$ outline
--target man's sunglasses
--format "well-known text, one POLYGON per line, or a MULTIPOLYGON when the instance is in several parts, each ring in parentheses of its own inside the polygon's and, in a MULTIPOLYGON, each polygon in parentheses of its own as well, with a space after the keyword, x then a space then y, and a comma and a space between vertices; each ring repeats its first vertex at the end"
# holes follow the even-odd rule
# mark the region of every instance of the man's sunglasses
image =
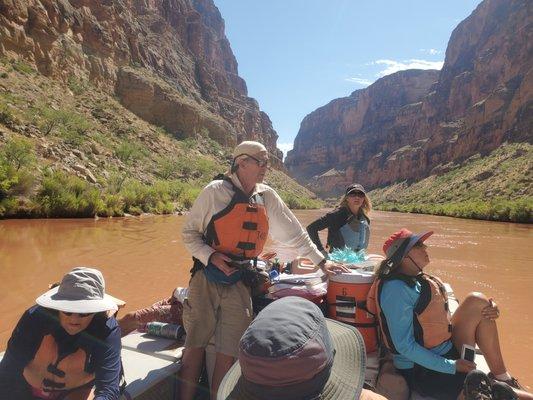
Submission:
POLYGON ((257 164, 259 167, 263 167, 268 166, 269 162, 269 160, 268 159, 264 160, 260 160, 255 157, 254 157, 250 155, 246 154, 247 157, 254 160, 257 164))
POLYGON ((85 318, 94 315, 94 313, 75 313, 62 311, 60 312, 67 316, 71 316, 75 314, 82 318, 85 318))

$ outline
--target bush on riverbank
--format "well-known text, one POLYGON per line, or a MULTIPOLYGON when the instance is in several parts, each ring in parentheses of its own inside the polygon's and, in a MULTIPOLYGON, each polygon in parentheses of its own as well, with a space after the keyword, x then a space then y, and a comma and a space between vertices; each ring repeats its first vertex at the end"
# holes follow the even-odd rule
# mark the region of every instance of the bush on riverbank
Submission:
POLYGON ((531 160, 533 156, 533 145, 526 143, 507 143, 488 154, 477 154, 460 163, 450 163, 437 167, 433 174, 417 182, 400 182, 387 187, 373 190, 370 194, 375 208, 380 210, 410 212, 442 215, 466 218, 518 222, 533 222, 532 212, 533 204, 533 174, 531 168, 531 160))
MULTIPOLYGON (((167 214, 190 208, 203 187, 217 173, 223 168, 210 159, 196 156, 177 157, 165 159, 157 164, 161 171, 158 175, 173 179, 157 179, 150 183, 145 183, 130 177, 124 172, 114 172, 106 179, 99 179, 99 185, 93 185, 80 177, 46 167, 40 169, 37 165, 35 152, 32 142, 25 138, 15 136, 7 141, 0 151, 0 218, 15 217, 67 217, 74 218, 100 216, 122 216, 126 214, 138 215, 142 213, 167 214)), ((288 190, 283 190, 279 193, 291 208, 307 209, 320 207, 321 203, 305 195, 288 190)), ((137 157, 148 157, 138 152, 133 146, 122 145, 118 151, 126 163, 137 157)))
POLYGON ((501 221, 522 222, 529 223, 533 222, 533 198, 527 197, 519 200, 496 199, 492 199, 488 201, 477 200, 445 204, 433 204, 411 203, 406 204, 390 203, 383 203, 379 205, 379 209, 385 211, 411 212, 474 219, 501 221))

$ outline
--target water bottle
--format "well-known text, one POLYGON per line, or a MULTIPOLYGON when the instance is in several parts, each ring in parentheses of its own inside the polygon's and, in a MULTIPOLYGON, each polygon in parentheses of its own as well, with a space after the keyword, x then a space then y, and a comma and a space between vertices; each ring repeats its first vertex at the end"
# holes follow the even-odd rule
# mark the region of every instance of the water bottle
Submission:
POLYGON ((180 325, 168 323, 158 322, 155 321, 147 323, 145 329, 147 333, 152 335, 157 336, 173 339, 179 339, 184 333, 184 328, 180 325))

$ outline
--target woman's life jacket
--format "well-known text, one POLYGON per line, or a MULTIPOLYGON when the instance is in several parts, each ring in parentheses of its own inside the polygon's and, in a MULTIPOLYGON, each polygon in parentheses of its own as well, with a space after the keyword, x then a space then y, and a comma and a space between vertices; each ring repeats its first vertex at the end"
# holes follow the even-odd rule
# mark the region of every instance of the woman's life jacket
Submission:
POLYGON ((94 380, 95 376, 94 371, 88 371, 88 364, 89 358, 85 350, 81 348, 69 350, 60 347, 62 345, 57 343, 53 335, 49 334, 44 336, 34 358, 30 362, 23 370, 23 375, 29 385, 45 392, 73 389, 84 385, 94 380))
POLYGON ((442 282, 438 278, 422 273, 416 276, 411 276, 395 273, 384 277, 375 280, 367 296, 367 309, 377 317, 380 328, 382 340, 388 349, 394 354, 399 354, 395 347, 390 335, 389 326, 395 321, 387 321, 380 305, 380 298, 383 285, 386 281, 397 279, 402 281, 412 287, 419 281, 421 288, 420 296, 413 310, 413 324, 415 341, 422 346, 428 349, 435 347, 450 339, 452 330, 451 321, 451 314, 449 310, 448 299, 447 293, 442 282))
POLYGON ((319 237, 318 232, 324 229, 328 228, 327 241, 327 245, 330 251, 335 248, 342 249, 346 246, 356 251, 362 250, 367 248, 370 234, 370 221, 362 212, 358 215, 353 215, 347 207, 340 207, 324 215, 307 226, 307 231, 311 239, 317 247, 319 251, 325 251, 324 247, 319 237))
MULTIPOLYGON (((229 204, 221 211, 213 215, 207 226, 204 236, 205 242, 214 249, 230 257, 237 262, 245 260, 255 260, 261 253, 268 237, 269 223, 262 193, 255 193, 250 196, 234 185, 230 178, 224 177, 224 181, 231 183, 234 194, 229 204)), ((228 277, 216 267, 209 264, 205 266, 196 258, 192 273, 194 273, 202 268, 209 280, 224 284, 232 284, 241 279, 242 274, 239 270, 228 277)))
POLYGON ((69 335, 61 326, 56 312, 35 305, 24 313, 12 334, 3 358, 0 362, 0 395, 9 393, 13 399, 27 398, 25 394, 29 389, 35 396, 55 398, 61 397, 65 392, 94 382, 96 398, 118 398, 120 391, 120 381, 123 376, 120 357, 120 329, 115 318, 109 318, 103 314, 96 314, 87 328, 77 335, 69 335))

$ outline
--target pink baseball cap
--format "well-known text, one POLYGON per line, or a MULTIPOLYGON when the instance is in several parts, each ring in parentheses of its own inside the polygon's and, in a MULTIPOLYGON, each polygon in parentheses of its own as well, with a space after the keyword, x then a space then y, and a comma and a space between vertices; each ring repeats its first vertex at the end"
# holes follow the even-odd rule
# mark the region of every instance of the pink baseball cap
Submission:
POLYGON ((403 227, 402 229, 392 234, 385 242, 383 246, 383 250, 388 259, 394 259, 394 263, 399 263, 407 254, 417 242, 423 242, 431 236, 435 232, 431 231, 423 233, 415 234, 403 227))

